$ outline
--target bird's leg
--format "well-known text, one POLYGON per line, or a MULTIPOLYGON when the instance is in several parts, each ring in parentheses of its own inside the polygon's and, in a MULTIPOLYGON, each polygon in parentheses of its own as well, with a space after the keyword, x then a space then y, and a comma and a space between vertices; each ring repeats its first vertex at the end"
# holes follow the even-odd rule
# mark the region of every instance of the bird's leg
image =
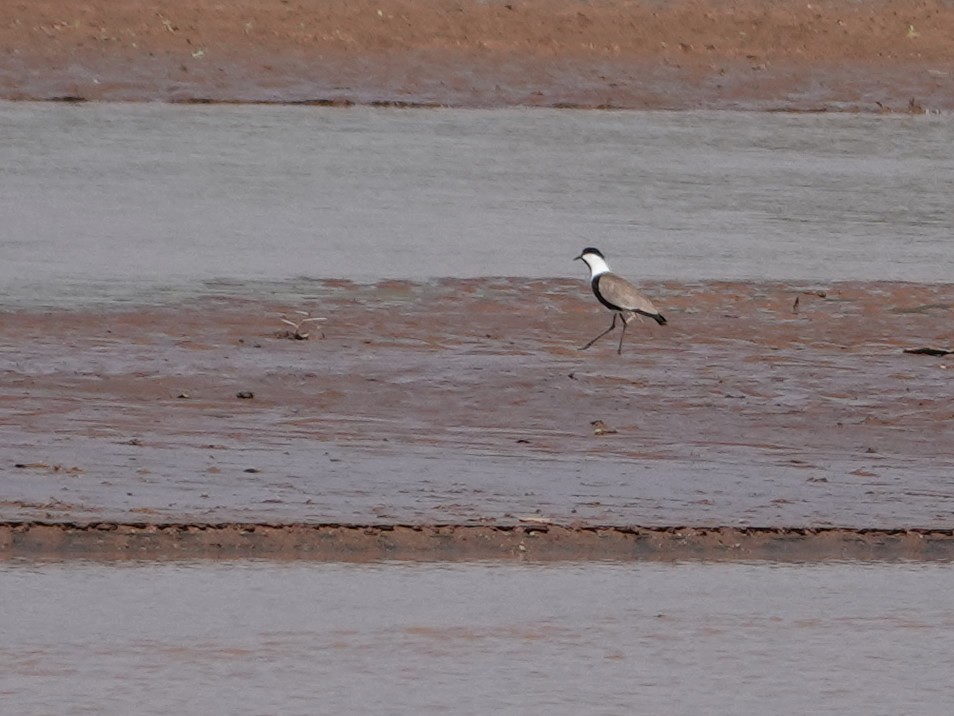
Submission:
POLYGON ((618 355, 621 355, 624 336, 628 322, 627 318, 623 315, 622 322, 622 330, 621 335, 618 346, 618 355))
MULTIPOLYGON (((608 329, 597 336, 579 349, 580 350, 585 350, 592 346, 595 342, 612 331, 615 327, 618 313, 614 311, 613 315, 613 319, 611 325, 608 329)), ((624 329, 625 327, 625 320, 624 322, 624 329)))

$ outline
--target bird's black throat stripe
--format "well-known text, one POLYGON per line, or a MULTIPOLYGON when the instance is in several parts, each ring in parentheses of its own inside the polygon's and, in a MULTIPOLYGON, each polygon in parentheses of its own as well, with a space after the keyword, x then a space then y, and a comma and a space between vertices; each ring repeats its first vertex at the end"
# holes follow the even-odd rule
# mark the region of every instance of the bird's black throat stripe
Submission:
POLYGON ((626 310, 619 306, 613 304, 605 299, 599 288, 600 279, 605 275, 603 274, 599 274, 593 278, 591 284, 592 290, 599 301, 606 307, 611 310, 618 311, 626 310))

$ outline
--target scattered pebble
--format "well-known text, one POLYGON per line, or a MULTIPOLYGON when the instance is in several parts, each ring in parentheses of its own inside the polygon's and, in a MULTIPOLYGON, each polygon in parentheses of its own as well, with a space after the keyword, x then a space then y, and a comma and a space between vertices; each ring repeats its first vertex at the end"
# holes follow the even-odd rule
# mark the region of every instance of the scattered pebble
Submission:
POLYGON ((598 436, 606 434, 615 434, 619 431, 609 426, 603 421, 598 419, 593 421, 590 423, 593 428, 594 435, 598 436))

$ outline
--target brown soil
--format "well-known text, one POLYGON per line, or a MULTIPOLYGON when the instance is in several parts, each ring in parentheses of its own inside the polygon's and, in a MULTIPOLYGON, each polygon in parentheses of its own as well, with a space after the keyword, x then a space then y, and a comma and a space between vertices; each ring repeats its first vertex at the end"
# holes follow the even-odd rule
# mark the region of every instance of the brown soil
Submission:
POLYGON ((228 558, 311 559, 325 561, 514 559, 526 560, 753 560, 793 561, 848 560, 954 560, 954 533, 950 530, 846 530, 842 529, 660 528, 579 527, 552 525, 509 527, 447 525, 416 526, 398 525, 285 525, 239 524, 211 525, 157 525, 98 523, 89 525, 20 523, 0 523, 0 559, 23 558, 163 559, 228 558))
POLYGON ((359 0, 237 0, 233 2, 178 0, 144 3, 130 0, 8 2, 0 15, 0 97, 16 99, 95 99, 198 101, 291 101, 434 104, 466 106, 524 105, 647 108, 701 108, 909 110, 954 108, 954 5, 943 0, 874 0, 857 4, 835 0, 633 1, 534 0, 390 0, 384 4, 359 0))

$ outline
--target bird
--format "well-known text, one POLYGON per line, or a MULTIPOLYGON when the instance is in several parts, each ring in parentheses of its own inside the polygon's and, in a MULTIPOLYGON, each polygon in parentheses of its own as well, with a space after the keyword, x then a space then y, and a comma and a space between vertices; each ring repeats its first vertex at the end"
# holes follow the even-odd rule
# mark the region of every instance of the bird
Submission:
POLYGON ((611 272, 602 252, 595 248, 587 247, 573 260, 583 260, 590 270, 591 287, 597 299, 607 308, 613 312, 613 320, 610 327, 579 349, 585 350, 592 346, 595 342, 615 329, 617 317, 622 319, 622 332, 619 342, 617 353, 621 355, 627 322, 635 315, 646 316, 654 320, 660 325, 665 325, 667 321, 650 300, 640 293, 632 283, 611 272))

